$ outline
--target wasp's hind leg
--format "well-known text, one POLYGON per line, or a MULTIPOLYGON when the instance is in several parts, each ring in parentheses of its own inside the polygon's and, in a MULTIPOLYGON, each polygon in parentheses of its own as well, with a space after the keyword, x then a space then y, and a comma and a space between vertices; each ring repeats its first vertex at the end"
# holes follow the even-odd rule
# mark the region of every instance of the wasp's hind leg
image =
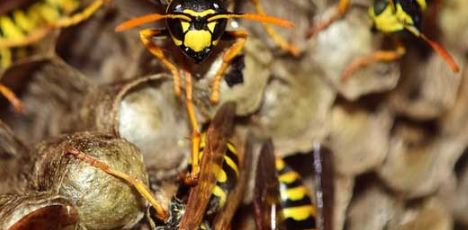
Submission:
MULTIPOLYGON (((275 31, 271 25, 265 23, 261 23, 266 31, 273 41, 285 51, 295 56, 299 56, 299 51, 297 47, 292 44, 289 43, 284 39, 275 31)), ((250 0, 254 5, 256 9, 257 12, 262 15, 266 15, 262 5, 261 6, 260 0, 250 0)))
POLYGON ((210 101, 214 104, 219 101, 219 87, 220 81, 223 75, 230 63, 240 52, 244 46, 247 38, 247 33, 244 31, 227 31, 221 39, 226 40, 238 39, 238 41, 233 44, 225 53, 223 57, 223 64, 217 72, 213 80, 211 88, 212 90, 210 98, 210 101))
POLYGON ((307 38, 310 38, 314 36, 321 31, 325 29, 329 26, 335 21, 342 17, 347 11, 349 7, 350 1, 351 0, 340 0, 340 1, 337 6, 336 5, 334 11, 331 16, 323 21, 320 22, 314 26, 310 29, 309 30, 306 35, 307 38))
POLYGON ((174 90, 176 95, 178 96, 181 94, 180 83, 180 78, 179 71, 175 65, 171 62, 169 60, 164 54, 161 48, 160 48, 151 41, 152 36, 153 37, 157 37, 166 36, 167 34, 167 30, 145 29, 140 31, 140 38, 142 42, 148 50, 162 62, 171 72, 173 76, 174 84, 174 90))
POLYGON ((99 161, 93 157, 71 146, 65 148, 64 152, 71 155, 76 158, 80 160, 88 163, 92 166, 100 169, 109 174, 113 176, 124 180, 128 183, 135 187, 140 194, 147 200, 149 201, 156 211, 156 217, 161 220, 166 220, 168 216, 166 212, 162 207, 156 200, 148 188, 139 178, 131 176, 123 172, 115 170, 106 164, 99 161))
POLYGON ((395 50, 383 51, 377 51, 367 56, 359 58, 355 60, 345 68, 346 69, 342 72, 341 81, 344 81, 348 80, 351 75, 358 70, 374 62, 384 61, 385 62, 389 62, 394 61, 400 58, 406 53, 406 49, 403 44, 399 41, 397 39, 397 45, 395 50))

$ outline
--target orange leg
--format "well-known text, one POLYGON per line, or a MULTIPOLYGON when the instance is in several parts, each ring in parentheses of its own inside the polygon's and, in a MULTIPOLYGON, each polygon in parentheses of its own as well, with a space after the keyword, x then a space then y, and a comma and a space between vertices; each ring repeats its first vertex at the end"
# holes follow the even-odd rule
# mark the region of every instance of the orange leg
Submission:
POLYGON ((67 146, 64 151, 67 154, 71 154, 76 158, 80 160, 88 163, 92 166, 98 168, 111 175, 124 180, 128 183, 135 187, 142 196, 149 201, 156 211, 156 217, 161 220, 165 220, 168 218, 168 214, 156 200, 147 187, 139 178, 131 176, 125 173, 118 171, 99 161, 93 157, 71 146, 67 146))
POLYGON ((189 185, 195 185, 197 184, 200 171, 199 158, 199 149, 201 137, 200 136, 199 129, 194 110, 192 99, 192 78, 189 72, 185 71, 186 91, 186 104, 189 116, 190 121, 192 126, 191 149, 191 153, 192 169, 191 173, 185 179, 185 183, 189 185))
MULTIPOLYGON (((271 26, 271 25, 264 23, 262 23, 262 24, 264 28, 275 43, 279 46, 285 51, 295 56, 299 56, 299 51, 297 47, 292 44, 289 43, 282 38, 271 26)), ((260 0, 250 0, 254 5, 256 9, 257 12, 262 15, 266 15, 266 14, 260 2, 260 0)))
POLYGON ((21 102, 16 96, 12 90, 2 84, 0 84, 0 92, 13 106, 16 112, 20 112, 22 110, 22 106, 21 102))
POLYGON ((229 31, 225 33, 229 34, 227 35, 240 39, 230 47, 226 52, 223 57, 223 63, 219 70, 217 72, 213 80, 212 85, 212 91, 211 95, 210 100, 213 104, 217 103, 219 100, 219 87, 220 81, 223 75, 233 58, 238 55, 244 46, 247 38, 247 33, 244 31, 229 31))
POLYGON ((54 29, 61 28, 69 27, 77 24, 89 18, 100 8, 107 2, 114 1, 112 0, 96 0, 88 6, 82 10, 69 16, 66 16, 59 19, 51 24, 45 26, 37 29, 28 34, 25 38, 9 40, 5 39, 0 41, 0 48, 9 48, 22 46, 26 46, 34 43, 42 39, 46 35, 54 29))
POLYGON ((354 60, 351 64, 347 66, 343 72, 342 71, 341 81, 345 81, 348 80, 351 75, 356 71, 366 66, 371 63, 381 61, 390 62, 396 60, 400 58, 405 54, 406 50, 404 46, 399 42, 397 42, 397 46, 395 50, 391 51, 378 51, 369 55, 369 56, 364 57, 354 60))
POLYGON ((325 29, 329 26, 335 21, 343 16, 347 11, 349 7, 350 1, 351 0, 340 0, 333 13, 329 18, 317 24, 308 31, 306 35, 307 38, 310 38, 314 36, 321 31, 325 29))
POLYGON ((155 56, 162 61, 162 62, 171 72, 173 76, 175 94, 179 97, 181 93, 180 84, 180 78, 179 71, 173 63, 169 61, 167 57, 164 54, 161 48, 158 47, 158 46, 151 42, 151 38, 155 36, 161 36, 164 32, 160 30, 150 29, 145 29, 140 31, 140 38, 142 42, 151 53, 155 56))

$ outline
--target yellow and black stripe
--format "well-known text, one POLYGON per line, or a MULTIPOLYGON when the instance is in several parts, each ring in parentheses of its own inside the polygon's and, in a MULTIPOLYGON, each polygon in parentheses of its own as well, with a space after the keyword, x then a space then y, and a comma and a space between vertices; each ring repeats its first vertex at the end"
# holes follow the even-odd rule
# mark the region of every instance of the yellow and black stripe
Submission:
MULTIPOLYGON (((225 206, 230 191, 236 186, 239 176, 239 158, 238 153, 235 147, 232 143, 228 141, 227 144, 226 153, 224 156, 224 162, 219 173, 217 177, 217 181, 213 189, 212 196, 210 200, 207 208, 206 215, 210 215, 218 212, 221 208, 225 206)), ((204 132, 201 137, 199 152, 200 154, 200 159, 202 159, 202 155, 205 147, 206 139, 206 135, 204 132)))
POLYGON ((316 210, 308 193, 308 189, 304 185, 299 174, 291 168, 280 158, 276 158, 276 168, 278 175, 280 196, 280 200, 282 207, 283 223, 286 229, 289 230, 316 229, 316 210))
MULTIPOLYGON (((24 7, 19 7, 11 10, 0 16, 0 42, 7 40, 20 40, 29 36, 38 29, 43 28, 53 23, 65 15, 67 15, 76 10, 80 4, 80 0, 44 0, 40 1, 37 1, 24 7)), ((20 60, 28 56, 31 51, 30 48, 24 47, 21 47, 8 49, 6 48, 0 49, 0 69, 6 68, 16 61, 20 60)))

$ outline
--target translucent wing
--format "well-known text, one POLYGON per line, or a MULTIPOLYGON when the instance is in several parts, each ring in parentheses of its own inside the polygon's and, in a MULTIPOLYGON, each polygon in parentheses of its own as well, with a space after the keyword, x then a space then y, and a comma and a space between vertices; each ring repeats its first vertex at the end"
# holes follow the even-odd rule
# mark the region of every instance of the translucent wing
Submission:
POLYGON ((254 199, 255 217, 257 228, 259 230, 264 230, 279 229, 280 217, 281 210, 279 198, 279 183, 276 171, 274 149, 272 141, 268 140, 262 147, 257 163, 255 184, 254 199))
POLYGON ((219 109, 209 127, 206 136, 206 142, 202 159, 201 160, 201 169, 198 184, 191 189, 188 200, 185 213, 181 221, 179 229, 193 230, 198 228, 203 219, 207 205, 211 196, 216 180, 217 176, 220 172, 227 146, 228 137, 231 135, 234 121, 235 111, 235 103, 226 103, 219 109))

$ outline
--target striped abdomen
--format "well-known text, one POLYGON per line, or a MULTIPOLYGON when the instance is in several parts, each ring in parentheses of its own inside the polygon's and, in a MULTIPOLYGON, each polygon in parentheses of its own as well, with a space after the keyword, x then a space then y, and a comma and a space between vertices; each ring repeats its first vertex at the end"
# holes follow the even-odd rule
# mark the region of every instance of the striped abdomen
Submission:
MULTIPOLYGON (((221 209, 225 204, 230 191, 235 187, 239 176, 239 162, 238 153, 235 147, 232 143, 228 141, 227 144, 226 153, 224 156, 224 161, 212 193, 212 196, 209 202, 206 213, 208 215, 215 213, 221 209)), ((199 151, 201 160, 203 152, 205 146, 206 134, 202 134, 199 151)))
POLYGON ((278 173, 280 195, 280 199, 282 206, 283 223, 287 230, 312 229, 316 229, 315 219, 316 215, 316 210, 313 205, 307 189, 304 185, 299 174, 288 166, 285 163, 282 159, 278 158, 276 160, 276 169, 278 173))
MULTIPOLYGON (((78 8, 80 1, 78 0, 41 0, 43 1, 38 1, 26 7, 14 9, 0 16, 0 42, 3 40, 20 40, 37 31, 38 29, 43 28, 57 20, 64 15, 67 15, 78 8)), ((0 69, 3 69, 9 66, 14 62, 28 56, 29 49, 21 47, 22 48, 4 49, 0 49, 0 69)))

